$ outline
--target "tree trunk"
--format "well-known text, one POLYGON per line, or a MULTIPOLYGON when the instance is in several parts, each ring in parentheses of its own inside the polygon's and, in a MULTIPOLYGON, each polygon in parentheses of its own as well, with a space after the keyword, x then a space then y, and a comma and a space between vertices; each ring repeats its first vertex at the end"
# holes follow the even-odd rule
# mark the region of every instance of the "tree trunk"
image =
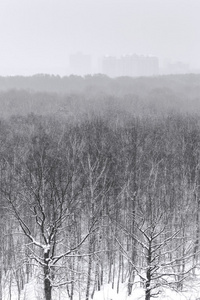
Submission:
POLYGON ((199 245, 200 233, 199 220, 200 204, 200 199, 197 199, 197 196, 195 192, 195 202, 197 203, 196 216, 196 225, 195 223, 196 227, 196 233, 194 249, 194 255, 193 257, 194 265, 198 263, 198 254, 197 254, 199 249, 199 245))
MULTIPOLYGON (((91 284, 91 280, 92 266, 92 259, 93 259, 92 255, 89 256, 88 269, 87 279, 86 294, 86 300, 89 300, 90 288, 91 284)), ((91 253, 93 249, 93 241, 94 239, 93 234, 89 241, 89 253, 91 253)))
MULTIPOLYGON (((137 159, 137 141, 138 137, 137 128, 137 124, 135 124, 135 128, 134 128, 132 133, 131 148, 131 153, 129 153, 131 159, 130 162, 129 169, 128 167, 130 174, 130 184, 128 193, 129 195, 129 201, 128 210, 129 208, 128 215, 130 211, 131 213, 130 231, 131 235, 135 235, 135 225, 136 207, 137 195, 138 191, 137 178, 137 164, 138 166, 137 159)), ((135 271, 133 266, 135 265, 137 253, 136 248, 136 244, 135 239, 131 238, 130 244, 131 250, 131 262, 133 262, 129 265, 129 269, 128 290, 128 296, 130 296, 132 292, 133 285, 135 277, 135 271)))
POLYGON ((2 300, 2 271, 0 267, 0 300, 2 300))
POLYGON ((49 279, 47 278, 45 278, 44 281, 44 285, 45 295, 45 299, 47 300, 51 300, 52 299, 51 296, 52 287, 49 279))
POLYGON ((131 266, 133 265, 129 266, 129 270, 130 268, 129 272, 128 285, 128 295, 129 297, 132 293, 132 289, 134 281, 135 276, 133 267, 131 266))
POLYGON ((147 255, 147 266, 146 277, 145 294, 145 300, 150 300, 151 296, 151 291, 150 286, 152 278, 151 268, 150 264, 151 266, 152 256, 152 249, 151 240, 149 243, 149 247, 147 255))
POLYGON ((150 300, 151 296, 150 293, 148 280, 146 284, 145 296, 145 300, 150 300))
POLYGON ((121 270, 121 256, 122 256, 120 252, 119 253, 119 267, 118 272, 117 287, 117 293, 119 293, 120 282, 121 270))
POLYGON ((115 262, 115 258, 114 256, 113 263, 113 267, 112 280, 112 289, 114 289, 115 285, 115 273, 116 269, 115 262))
POLYGON ((44 253, 44 264, 45 262, 44 271, 44 285, 45 299, 47 300, 51 300, 52 298, 52 288, 51 283, 49 278, 50 276, 50 271, 48 263, 49 259, 49 251, 48 251, 44 253))

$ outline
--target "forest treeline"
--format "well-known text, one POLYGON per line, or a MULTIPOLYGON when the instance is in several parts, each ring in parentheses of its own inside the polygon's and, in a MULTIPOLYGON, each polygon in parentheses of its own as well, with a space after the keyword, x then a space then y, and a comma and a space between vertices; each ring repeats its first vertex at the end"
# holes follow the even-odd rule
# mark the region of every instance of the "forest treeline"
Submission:
POLYGON ((200 75, 191 74, 183 75, 172 75, 153 77, 142 77, 138 78, 122 77, 112 79, 102 74, 90 75, 84 77, 76 76, 63 77, 40 74, 28 77, 19 76, 7 77, 0 77, 0 116, 4 118, 8 117, 14 114, 26 115, 32 113, 45 115, 55 113, 70 118, 74 118, 82 116, 92 112, 105 115, 109 111, 127 111, 130 115, 159 114, 165 114, 170 111, 174 111, 184 113, 188 112, 193 113, 199 112, 200 108, 199 100, 200 92, 200 75))
POLYGON ((121 283, 126 284, 128 296, 133 293, 136 286, 145 290, 145 300, 149 300, 167 287, 180 291, 192 287, 188 285, 196 282, 199 272, 200 230, 200 130, 199 113, 200 79, 199 75, 166 76, 151 78, 123 78, 111 79, 102 75, 82 77, 74 76, 64 78, 43 75, 27 78, 20 77, 0 78, 0 105, 1 109, 0 120, 0 223, 0 300, 5 293, 11 297, 17 290, 19 300, 26 283, 34 279, 38 286, 43 286, 44 298, 48 300, 59 298, 58 292, 66 293, 71 300, 76 298, 88 300, 108 282, 119 291, 121 283))

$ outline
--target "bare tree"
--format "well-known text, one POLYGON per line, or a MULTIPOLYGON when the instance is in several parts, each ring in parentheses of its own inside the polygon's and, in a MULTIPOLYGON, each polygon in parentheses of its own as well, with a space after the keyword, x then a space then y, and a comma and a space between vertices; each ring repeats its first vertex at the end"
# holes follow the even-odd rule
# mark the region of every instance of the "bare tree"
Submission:
MULTIPOLYGON (((137 223, 137 234, 131 234, 132 237, 136 242, 136 246, 139 257, 139 260, 137 264, 133 264, 131 257, 119 240, 118 243, 121 251, 124 256, 132 265, 140 279, 140 281, 144 287, 145 291, 145 300, 149 300, 157 295, 161 292, 160 287, 169 287, 178 290, 183 282, 187 279, 194 267, 191 264, 193 253, 193 245, 190 240, 185 238, 184 241, 179 237, 180 231, 172 233, 166 223, 163 223, 163 219, 162 215, 157 216, 150 224, 143 219, 142 218, 140 223, 137 223), (182 248, 184 245, 184 252, 182 252, 182 248), (185 267, 181 268, 184 262, 185 267)), ((130 234, 126 230, 125 231, 126 234, 130 234)))
POLYGON ((52 291, 52 287, 69 283, 68 281, 64 282, 57 277, 57 268, 59 268, 59 263, 66 257, 73 254, 84 242, 93 230, 94 224, 92 223, 88 230, 80 240, 72 244, 67 242, 63 243, 64 232, 68 224, 68 220, 75 212, 80 202, 80 192, 82 191, 83 185, 78 156, 79 151, 81 148, 81 141, 76 139, 73 142, 62 137, 55 145, 47 134, 43 134, 33 138, 28 152, 25 156, 16 158, 15 164, 11 164, 5 160, 3 169, 4 175, 4 182, 2 185, 2 192, 9 205, 23 232, 30 242, 27 245, 33 259, 42 267, 44 279, 44 290, 46 300, 51 300, 52 291), (71 244, 69 249, 68 244, 71 244))

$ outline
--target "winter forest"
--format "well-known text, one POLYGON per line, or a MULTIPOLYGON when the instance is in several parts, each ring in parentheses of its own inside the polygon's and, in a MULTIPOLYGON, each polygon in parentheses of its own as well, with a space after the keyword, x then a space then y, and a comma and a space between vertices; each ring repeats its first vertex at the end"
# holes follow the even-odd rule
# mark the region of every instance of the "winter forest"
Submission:
POLYGON ((0 300, 92 300, 128 300, 177 299, 197 300, 200 296, 200 96, 200 75, 178 75, 147 78, 132 78, 124 77, 113 79, 100 75, 82 77, 76 76, 63 77, 44 75, 38 75, 30 77, 0 77, 0 223, 0 300))

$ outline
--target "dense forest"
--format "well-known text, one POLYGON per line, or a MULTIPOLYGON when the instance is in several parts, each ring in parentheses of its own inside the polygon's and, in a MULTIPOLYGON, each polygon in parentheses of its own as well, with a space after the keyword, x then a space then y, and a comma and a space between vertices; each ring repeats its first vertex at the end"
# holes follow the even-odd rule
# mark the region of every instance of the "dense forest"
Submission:
MULTIPOLYGON (((33 281, 40 291, 37 299, 49 299, 89 300, 108 283, 119 292, 122 284, 126 284, 127 296, 134 295, 136 286, 144 290, 144 299, 149 300, 163 293, 164 289, 168 288, 179 292, 198 287, 199 282, 200 236, 200 75, 167 76, 151 78, 123 78, 111 79, 102 75, 79 77, 72 76, 64 78, 44 75, 39 75, 28 78, 17 77, 9 78, 0 78, 0 105, 1 109, 0 130, 0 215, 0 299, 20 299, 28 282, 33 281)), ((24 293, 24 300, 29 298, 24 293)))
POLYGON ((136 115, 137 116, 147 114, 165 114, 171 111, 182 113, 195 113, 200 110, 199 96, 200 94, 200 75, 193 74, 150 77, 142 77, 136 78, 124 77, 112 79, 104 75, 100 74, 92 76, 89 75, 84 77, 76 76, 63 77, 46 75, 41 74, 30 77, 15 76, 11 77, 0 77, 0 115, 5 118, 14 114, 26 115, 32 113, 41 115, 54 114, 63 114, 69 117, 79 118, 83 114, 87 115, 92 112, 105 115, 107 113, 119 111, 128 112, 131 116, 136 115))

